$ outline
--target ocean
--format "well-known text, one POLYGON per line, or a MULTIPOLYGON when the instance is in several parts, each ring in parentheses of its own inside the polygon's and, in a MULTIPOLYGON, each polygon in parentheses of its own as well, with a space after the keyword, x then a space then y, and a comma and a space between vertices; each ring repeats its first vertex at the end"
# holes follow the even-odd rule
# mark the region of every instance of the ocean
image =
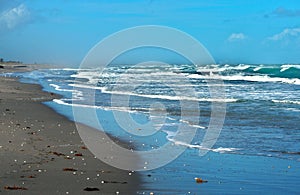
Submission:
MULTIPOLYGON (((145 171, 140 172, 143 176, 144 183, 139 194, 148 194, 152 192, 156 194, 249 194, 266 192, 267 194, 282 193, 296 194, 300 192, 300 128, 299 124, 300 114, 300 65, 285 64, 263 65, 250 65, 246 64, 230 65, 208 65, 204 66, 184 65, 149 64, 144 66, 122 65, 110 65, 102 72, 97 69, 75 69, 71 68, 35 70, 31 72, 19 73, 7 73, 3 76, 19 77, 22 82, 40 84, 45 91, 60 94, 63 98, 44 103, 69 118, 94 127, 100 127, 86 116, 78 117, 74 116, 74 110, 96 111, 98 121, 105 132, 133 144, 135 150, 140 151, 158 150, 168 142, 185 149, 166 163, 162 163, 163 159, 156 158, 155 170, 145 166, 145 171), (222 125, 219 131, 215 131, 210 143, 206 136, 213 125, 212 118, 218 120, 222 125), (188 132, 183 134, 189 138, 177 136, 180 130, 191 130, 193 134, 191 139, 188 132), (199 184, 195 182, 194 177, 202 178, 209 182, 199 184), (218 115, 219 111, 224 113, 224 118, 218 115), (143 132, 143 128, 150 131, 143 132)), ((165 150, 162 156, 168 156, 165 150)))

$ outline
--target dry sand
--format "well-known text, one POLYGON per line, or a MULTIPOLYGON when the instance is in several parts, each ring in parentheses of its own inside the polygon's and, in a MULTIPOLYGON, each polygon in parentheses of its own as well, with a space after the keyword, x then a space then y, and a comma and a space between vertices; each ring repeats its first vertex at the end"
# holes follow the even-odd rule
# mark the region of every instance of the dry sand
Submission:
MULTIPOLYGON (((91 152, 85 147, 80 138, 76 129, 75 124, 41 103, 57 97, 55 94, 50 94, 42 91, 40 86, 20 83, 15 78, 10 78, 0 77, 0 168, 0 193, 10 193, 15 192, 25 194, 81 194, 85 193, 90 194, 96 193, 101 194, 136 194, 139 187, 140 179, 138 173, 116 169, 106 164, 95 158, 91 152), (98 191, 84 191, 87 190, 100 190, 98 191)), ((29 70, 25 67, 5 67, 0 69, 0 72, 23 71, 29 70)))

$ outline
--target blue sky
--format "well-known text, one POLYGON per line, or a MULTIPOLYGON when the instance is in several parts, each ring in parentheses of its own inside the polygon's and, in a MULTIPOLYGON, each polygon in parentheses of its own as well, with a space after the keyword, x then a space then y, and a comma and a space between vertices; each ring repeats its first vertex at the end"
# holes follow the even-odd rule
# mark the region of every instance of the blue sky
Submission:
POLYGON ((79 64, 91 47, 107 36, 120 30, 140 25, 163 25, 179 29, 191 35, 203 44, 209 51, 218 63, 300 63, 300 1, 296 0, 247 0, 243 1, 237 0, 176 1, 166 0, 117 0, 103 1, 56 0, 47 1, 31 0, 0 0, 0 57, 9 60, 18 60, 28 63, 47 63, 74 66, 79 64))

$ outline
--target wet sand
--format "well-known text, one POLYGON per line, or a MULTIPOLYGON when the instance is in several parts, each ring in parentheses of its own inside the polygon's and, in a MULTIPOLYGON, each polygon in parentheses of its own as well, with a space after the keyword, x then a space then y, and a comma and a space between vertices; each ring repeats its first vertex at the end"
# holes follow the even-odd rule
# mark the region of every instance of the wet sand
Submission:
MULTIPOLYGON (((140 180, 138 173, 116 169, 106 164, 95 158, 93 154, 88 150, 82 142, 79 136, 74 123, 63 116, 58 114, 50 108, 41 103, 58 97, 54 94, 50 94, 42 91, 39 85, 26 84, 20 83, 14 78, 0 77, 0 159, 0 193, 8 193, 15 192, 25 194, 81 194, 85 193, 90 194, 96 193, 101 194, 135 194, 139 188, 140 180)), ((25 71, 36 67, 5 67, 0 69, 0 72, 25 71)))

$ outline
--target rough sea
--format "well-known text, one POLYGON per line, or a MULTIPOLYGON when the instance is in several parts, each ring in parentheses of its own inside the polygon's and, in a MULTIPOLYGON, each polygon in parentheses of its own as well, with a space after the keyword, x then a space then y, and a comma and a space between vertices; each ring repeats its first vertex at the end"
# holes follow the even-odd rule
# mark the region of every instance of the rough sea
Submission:
MULTIPOLYGON (((22 82, 37 83, 41 85, 44 90, 60 94, 63 98, 44 103, 74 121, 72 107, 80 108, 95 109, 105 131, 116 137, 124 140, 133 144, 136 150, 143 151, 158 149, 168 142, 187 148, 181 155, 170 163, 157 169, 141 172, 144 177, 143 189, 140 194, 154 192, 154 194, 249 194, 266 192, 271 193, 285 193, 296 194, 300 192, 300 65, 283 64, 277 65, 249 65, 245 64, 231 65, 209 65, 203 66, 149 64, 145 66, 115 65, 108 66, 102 71, 95 69, 74 69, 70 68, 56 69, 44 69, 23 73, 6 74, 6 76, 18 76, 22 82), (212 117, 216 117, 223 125, 219 133, 213 137, 215 142, 210 148, 203 141, 207 141, 206 134, 210 129, 212 117), (150 121, 155 131, 152 135, 140 137, 124 130, 124 125, 128 128, 132 127, 137 131, 142 131, 150 121), (195 130, 195 134, 191 142, 187 143, 177 138, 179 127, 195 130), (115 118, 123 115, 114 115, 113 112, 122 113, 129 117, 128 124, 118 125, 121 121, 115 118), (224 106, 224 119, 219 116, 213 116, 212 112, 218 112, 218 106, 224 106), (194 181, 195 176, 208 180, 208 183, 198 184, 194 181), (199 151, 205 151, 205 155, 200 155, 199 151), (129 126, 134 120, 135 126, 129 126)), ((87 120, 79 120, 80 122, 96 127, 87 120)))

